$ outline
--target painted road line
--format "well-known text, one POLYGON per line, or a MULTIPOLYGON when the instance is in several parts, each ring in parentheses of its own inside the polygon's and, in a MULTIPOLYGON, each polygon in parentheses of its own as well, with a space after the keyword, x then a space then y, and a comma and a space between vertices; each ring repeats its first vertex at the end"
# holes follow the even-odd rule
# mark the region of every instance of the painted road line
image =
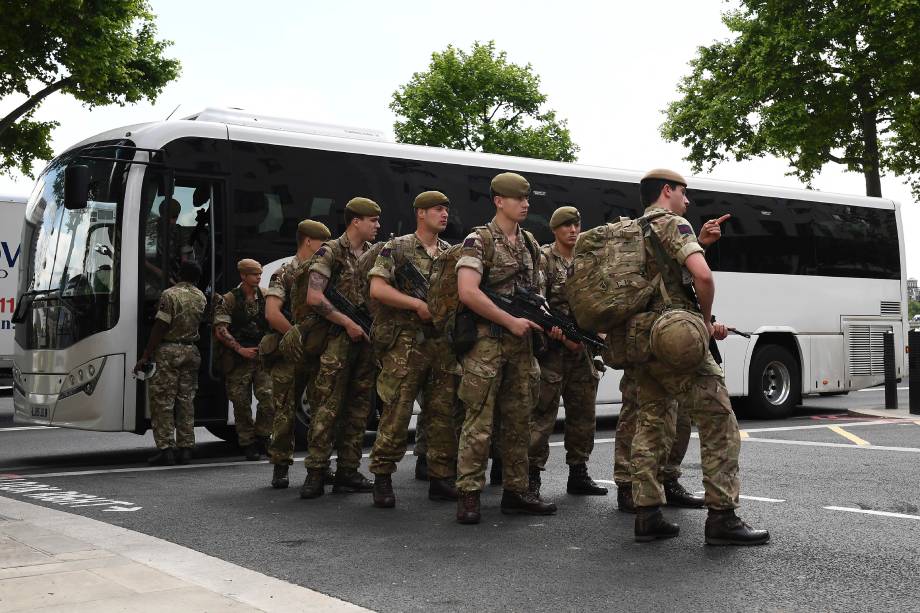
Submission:
MULTIPOLYGON (((797 426, 785 426, 762 428, 744 428, 750 434, 765 432, 776 432, 806 430, 826 429, 832 426, 832 424, 813 424, 815 425, 797 426)), ((901 418, 890 419, 889 417, 884 419, 877 419, 862 421, 849 422, 843 425, 848 428, 873 426, 880 425, 902 425, 913 420, 901 418)))
MULTIPOLYGON (((771 503, 783 503, 787 501, 784 499, 779 499, 764 497, 744 495, 738 496, 742 499, 754 501, 764 502, 771 503)), ((700 495, 704 495, 706 491, 696 491, 695 494, 700 495)))
MULTIPOLYGON (((859 392, 885 392, 884 388, 865 388, 867 389, 853 390, 859 392)), ((909 387, 896 387, 900 391, 909 390, 909 387)))
POLYGON ((869 446, 872 444, 867 441, 849 432, 838 426, 832 426, 828 428, 834 432, 858 445, 863 446, 869 446))
POLYGON ((740 438, 743 440, 750 438, 750 436, 748 432, 744 430, 740 430, 742 431, 739 431, 740 438))
POLYGON ((55 429, 59 429, 59 427, 53 426, 25 426, 21 427, 0 428, 0 433, 7 432, 23 431, 36 430, 55 429))
POLYGON ((848 512, 896 518, 907 519, 920 520, 920 516, 907 514, 890 512, 869 510, 857 508, 854 508, 831 506, 822 507, 827 510, 848 512))
POLYGON ((595 479, 595 482, 600 483, 611 485, 617 485, 617 484, 614 480, 609 480, 595 479))
POLYGON ((758 443, 801 446, 840 448, 855 450, 876 451, 888 451, 914 453, 920 453, 920 448, 903 447, 872 445, 863 446, 846 443, 817 442, 792 440, 776 439, 756 438, 752 437, 744 441, 746 444, 751 443, 758 443))
POLYGON ((19 495, 48 503, 74 508, 97 507, 107 507, 101 511, 126 512, 134 512, 144 508, 131 502, 106 498, 91 494, 86 494, 34 481, 30 481, 16 475, 1 475, 0 480, 0 491, 19 495))

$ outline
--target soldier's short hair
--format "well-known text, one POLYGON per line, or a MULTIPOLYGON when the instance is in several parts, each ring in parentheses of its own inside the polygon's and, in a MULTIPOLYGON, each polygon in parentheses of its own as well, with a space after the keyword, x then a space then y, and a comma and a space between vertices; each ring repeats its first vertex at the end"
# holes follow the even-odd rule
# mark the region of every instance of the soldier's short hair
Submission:
POLYGON ((640 198, 642 206, 648 206, 655 203, 660 195, 665 185, 670 185, 673 189, 677 189, 679 183, 675 181, 653 178, 640 181, 640 198))
POLYGON ((202 271, 199 265, 193 261, 185 261, 180 264, 178 274, 180 281, 192 283, 197 283, 201 277, 202 271))

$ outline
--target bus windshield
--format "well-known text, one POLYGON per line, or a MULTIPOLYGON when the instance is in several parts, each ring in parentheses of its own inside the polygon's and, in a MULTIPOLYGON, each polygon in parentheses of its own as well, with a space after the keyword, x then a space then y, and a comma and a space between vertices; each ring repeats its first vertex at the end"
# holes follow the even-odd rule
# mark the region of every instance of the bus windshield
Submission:
POLYGON ((16 327, 17 339, 24 348, 63 348, 95 332, 111 328, 117 320, 117 287, 120 233, 117 227, 124 189, 125 164, 80 158, 78 151, 54 160, 39 179, 27 206, 23 237, 23 268, 20 275, 20 324, 16 327), (63 173, 68 164, 78 164, 90 166, 90 190, 86 209, 66 210, 63 204, 63 173))

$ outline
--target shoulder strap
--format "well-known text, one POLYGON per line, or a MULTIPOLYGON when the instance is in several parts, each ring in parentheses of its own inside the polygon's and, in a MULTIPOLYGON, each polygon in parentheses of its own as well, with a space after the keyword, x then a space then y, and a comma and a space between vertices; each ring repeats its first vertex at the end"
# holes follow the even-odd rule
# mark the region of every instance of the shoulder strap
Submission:
POLYGON ((487 281, 489 271, 491 267, 494 256, 494 239, 491 232, 487 226, 478 226, 473 228, 480 236, 483 242, 483 273, 481 283, 483 284, 487 281))
POLYGON ((533 277, 531 281, 535 287, 538 285, 537 280, 537 275, 539 274, 540 262, 540 246, 533 234, 526 230, 522 229, 522 233, 525 238, 525 246, 530 254, 532 259, 533 267, 533 277))

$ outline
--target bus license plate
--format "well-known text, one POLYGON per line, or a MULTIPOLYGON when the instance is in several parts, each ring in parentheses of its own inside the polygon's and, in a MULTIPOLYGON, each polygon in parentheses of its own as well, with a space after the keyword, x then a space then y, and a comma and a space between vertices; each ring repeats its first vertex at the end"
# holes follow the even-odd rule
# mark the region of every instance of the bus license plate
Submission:
POLYGON ((31 416, 35 418, 43 418, 48 419, 48 407, 33 407, 31 410, 31 416))

